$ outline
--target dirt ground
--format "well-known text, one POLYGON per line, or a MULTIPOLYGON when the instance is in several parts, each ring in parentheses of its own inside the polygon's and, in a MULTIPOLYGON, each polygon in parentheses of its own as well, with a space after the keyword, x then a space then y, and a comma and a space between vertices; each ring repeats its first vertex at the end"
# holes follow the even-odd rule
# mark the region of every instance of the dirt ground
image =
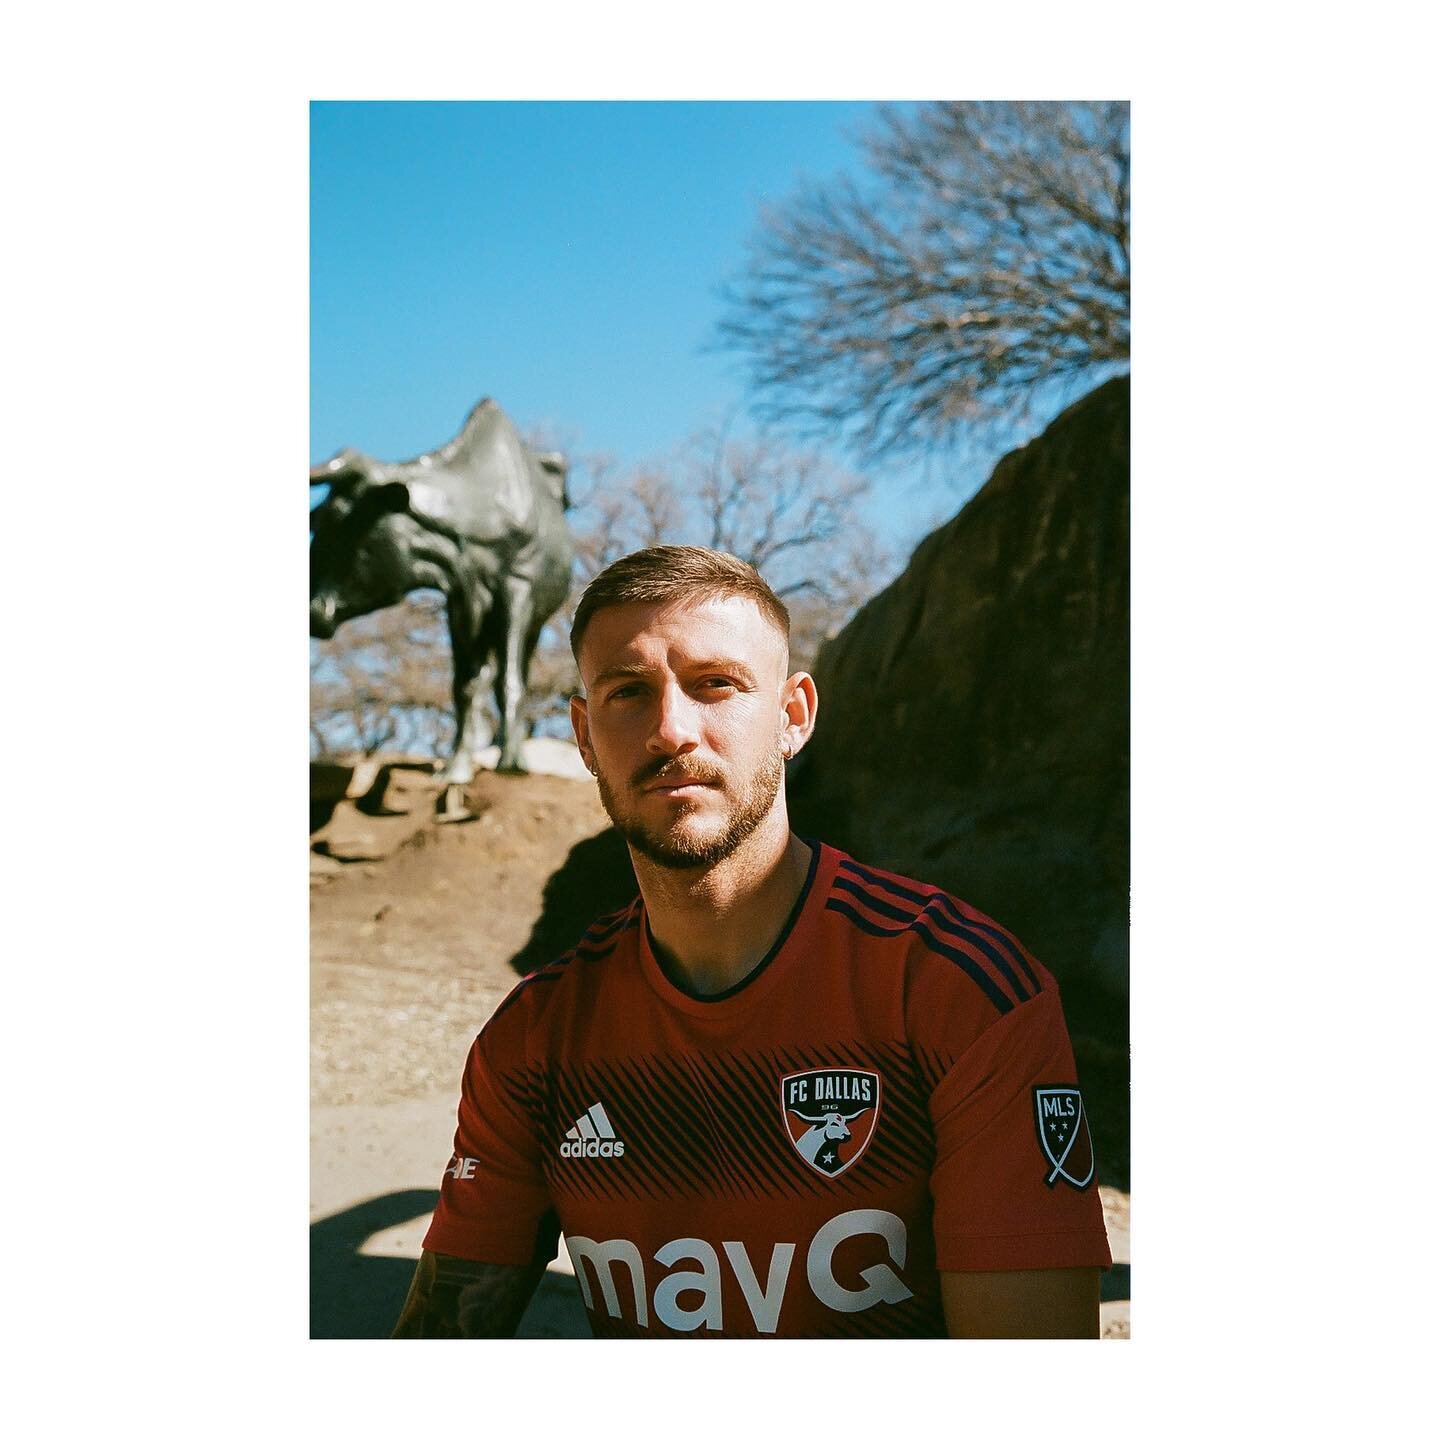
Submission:
MULTIPOLYGON (((316 806, 312 776, 311 1071, 311 1335, 316 1338, 371 1338, 387 1334, 404 1297, 451 1150, 459 1077, 472 1038, 519 977, 510 960, 526 947, 545 905, 546 885, 575 847, 609 825, 591 783, 561 773, 508 776, 482 773, 467 794, 473 820, 441 826, 432 815, 438 784, 426 768, 399 768, 350 778, 350 796, 316 806)), ((564 1245, 522 1322, 522 1337, 583 1338, 590 1334, 564 1245)), ((1102 1325, 1109 1338, 1128 1337, 1129 1196, 1102 1190, 1117 1268, 1106 1283, 1112 1295, 1123 1268, 1123 1295, 1102 1305, 1102 1325)), ((573 775, 574 766, 546 750, 534 752, 535 764, 573 775)))

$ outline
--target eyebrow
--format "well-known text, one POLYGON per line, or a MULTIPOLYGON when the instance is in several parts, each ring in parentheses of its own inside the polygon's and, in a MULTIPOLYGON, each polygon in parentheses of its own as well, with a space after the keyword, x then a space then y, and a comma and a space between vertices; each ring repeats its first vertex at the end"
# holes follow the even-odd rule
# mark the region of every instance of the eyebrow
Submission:
MULTIPOLYGON (((716 657, 688 665, 684 668, 690 673, 717 671, 730 672, 751 687, 756 687, 758 682, 753 671, 740 660, 716 657)), ((590 687, 595 688, 617 679, 642 678, 653 673, 654 667, 637 662, 631 662, 608 667, 595 676, 590 687)))

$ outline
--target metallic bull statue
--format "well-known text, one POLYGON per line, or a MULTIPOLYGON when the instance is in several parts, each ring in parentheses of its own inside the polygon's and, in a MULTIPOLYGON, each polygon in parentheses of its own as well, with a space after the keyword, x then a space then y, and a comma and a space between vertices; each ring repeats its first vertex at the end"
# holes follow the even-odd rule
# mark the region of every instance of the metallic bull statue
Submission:
POLYGON ((329 493, 312 511, 310 635, 329 639, 344 621, 396 603, 414 589, 439 589, 446 598, 454 671, 455 746, 442 777, 447 785, 442 808, 455 813, 460 790, 475 774, 475 754, 489 741, 475 696, 492 681, 499 715, 499 770, 522 770, 520 708, 532 655, 543 626, 566 600, 574 549, 566 524, 565 460, 530 450, 500 407, 487 397, 471 411, 458 435, 446 445, 412 460, 389 464, 347 448, 310 471, 311 485, 327 484, 329 493))

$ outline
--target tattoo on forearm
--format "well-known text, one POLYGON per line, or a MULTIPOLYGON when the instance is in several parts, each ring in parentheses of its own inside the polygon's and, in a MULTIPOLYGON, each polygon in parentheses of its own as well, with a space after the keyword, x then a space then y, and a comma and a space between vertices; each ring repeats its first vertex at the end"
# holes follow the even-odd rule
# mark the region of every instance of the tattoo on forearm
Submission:
POLYGON ((544 1266, 505 1266, 465 1260, 424 1251, 418 1264, 412 1286, 391 1338, 504 1338, 512 1336, 540 1279, 544 1266))

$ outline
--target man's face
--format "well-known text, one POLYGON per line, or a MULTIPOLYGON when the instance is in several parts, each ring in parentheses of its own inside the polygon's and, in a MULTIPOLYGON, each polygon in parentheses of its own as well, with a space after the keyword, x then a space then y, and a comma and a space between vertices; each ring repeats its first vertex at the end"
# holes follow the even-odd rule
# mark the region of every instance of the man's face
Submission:
POLYGON ((630 604, 597 611, 587 627, 579 658, 588 698, 571 702, 577 742, 596 768, 602 802, 618 830, 637 852, 666 867, 681 869, 712 866, 733 853, 774 808, 783 779, 781 743, 786 724, 787 648, 783 637, 752 601, 737 596, 688 604, 630 604))

